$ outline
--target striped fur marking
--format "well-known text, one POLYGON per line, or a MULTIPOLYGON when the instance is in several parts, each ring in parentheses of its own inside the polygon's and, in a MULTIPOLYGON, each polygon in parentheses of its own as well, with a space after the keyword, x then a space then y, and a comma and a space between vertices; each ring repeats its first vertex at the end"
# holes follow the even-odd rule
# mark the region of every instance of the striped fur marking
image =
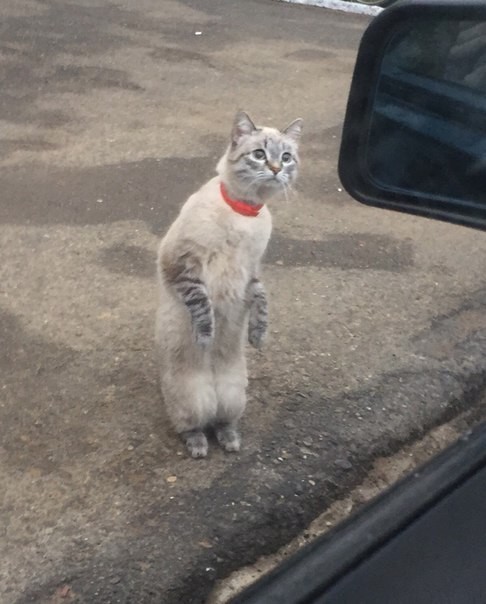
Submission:
POLYGON ((186 254, 173 263, 170 264, 162 262, 162 271, 167 281, 174 289, 190 313, 192 325, 195 333, 196 342, 202 346, 208 345, 212 340, 214 333, 214 313, 205 284, 199 277, 200 265, 197 260, 186 254))
POLYGON ((268 307, 266 295, 264 287, 259 279, 254 278, 248 283, 247 297, 250 308, 249 312, 248 339, 250 345, 256 348, 260 348, 266 335, 268 323, 268 307))

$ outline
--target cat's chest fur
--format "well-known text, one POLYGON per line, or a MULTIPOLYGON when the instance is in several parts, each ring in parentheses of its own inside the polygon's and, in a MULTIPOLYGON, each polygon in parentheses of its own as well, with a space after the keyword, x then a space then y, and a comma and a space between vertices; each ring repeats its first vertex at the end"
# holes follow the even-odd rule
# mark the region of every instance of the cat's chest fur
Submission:
POLYGON ((242 298, 250 278, 255 275, 270 238, 272 223, 269 210, 264 206, 257 217, 242 216, 232 209, 222 200, 219 190, 219 179, 213 179, 188 201, 188 205, 184 212, 186 220, 189 218, 191 225, 186 222, 185 233, 187 237, 192 237, 200 250, 202 265, 202 277, 207 286, 209 294, 214 303, 242 298))
POLYGON ((211 295, 216 303, 220 300, 235 297, 242 297, 249 280, 257 271, 270 237, 271 227, 268 210, 265 209, 268 214, 268 219, 262 216, 254 217, 244 217, 236 214, 229 217, 225 225, 226 228, 221 228, 219 242, 217 238, 214 244, 208 252, 207 263, 203 270, 204 277, 211 295))
POLYGON ((237 298, 243 298, 248 282, 257 272, 271 234, 271 218, 269 212, 265 206, 257 217, 248 217, 237 214, 232 209, 220 205, 219 209, 221 213, 218 222, 218 230, 208 251, 207 261, 203 271, 209 292, 215 303, 231 300, 237 298))

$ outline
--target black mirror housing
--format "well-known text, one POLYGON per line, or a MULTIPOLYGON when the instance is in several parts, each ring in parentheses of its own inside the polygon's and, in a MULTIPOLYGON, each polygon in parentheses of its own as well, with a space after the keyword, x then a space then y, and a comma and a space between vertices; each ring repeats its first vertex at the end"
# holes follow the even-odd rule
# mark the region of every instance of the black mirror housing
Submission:
POLYGON ((343 130, 339 162, 339 176, 344 187, 352 197, 366 204, 412 213, 486 230, 486 3, 482 0, 405 0, 383 11, 371 22, 362 39, 353 76, 343 130))

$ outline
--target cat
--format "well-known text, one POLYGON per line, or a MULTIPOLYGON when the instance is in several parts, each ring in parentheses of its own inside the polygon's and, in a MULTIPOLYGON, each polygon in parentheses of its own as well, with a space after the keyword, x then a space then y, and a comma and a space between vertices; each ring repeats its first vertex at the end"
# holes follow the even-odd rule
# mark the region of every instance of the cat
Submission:
POLYGON ((240 450, 238 422, 246 406, 247 375, 245 353, 246 339, 252 347, 260 348, 267 332, 267 301, 264 287, 259 277, 260 263, 270 237, 272 225, 270 212, 265 204, 275 193, 287 191, 296 180, 299 164, 298 145, 302 129, 302 119, 298 118, 282 131, 268 127, 257 127, 245 112, 239 111, 234 118, 229 146, 217 165, 217 174, 188 199, 161 242, 157 262, 159 301, 156 322, 156 338, 162 395, 172 424, 184 441, 191 457, 204 458, 209 450, 205 429, 213 429, 219 443, 227 452, 240 450))

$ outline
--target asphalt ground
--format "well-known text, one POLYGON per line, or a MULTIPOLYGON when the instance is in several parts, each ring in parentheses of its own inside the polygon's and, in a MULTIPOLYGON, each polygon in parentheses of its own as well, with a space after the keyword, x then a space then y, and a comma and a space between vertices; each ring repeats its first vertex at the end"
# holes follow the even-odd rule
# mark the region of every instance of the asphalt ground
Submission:
POLYGON ((203 602, 218 579, 286 543, 323 510, 361 481, 377 458, 391 453, 478 402, 485 383, 486 320, 486 242, 483 233, 361 206, 342 191, 336 171, 342 121, 358 44, 369 18, 266 0, 77 0, 4 0, 0 7, 0 251, 2 262, 0 285, 0 601, 6 604, 75 602, 90 603, 203 602), (156 301, 154 266, 158 241, 188 195, 213 175, 215 163, 225 148, 233 115, 237 108, 245 108, 258 123, 283 127, 295 117, 303 116, 302 174, 294 197, 271 203, 275 229, 265 262, 264 278, 271 302, 270 340, 262 352, 250 351, 249 403, 243 423, 243 447, 239 455, 228 455, 213 445, 207 460, 190 460, 168 423, 158 391, 153 349, 153 326, 156 301))

